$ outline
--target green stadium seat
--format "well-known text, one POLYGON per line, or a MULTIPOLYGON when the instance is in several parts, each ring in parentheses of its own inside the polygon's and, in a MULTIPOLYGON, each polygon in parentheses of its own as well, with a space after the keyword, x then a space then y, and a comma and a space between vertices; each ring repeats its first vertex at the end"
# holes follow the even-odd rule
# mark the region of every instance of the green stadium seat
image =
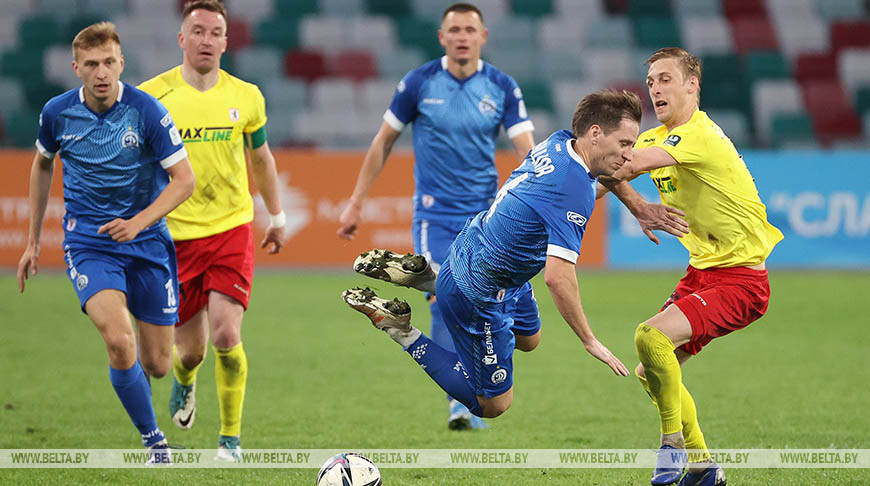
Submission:
POLYGON ((274 16, 283 19, 296 19, 309 14, 315 14, 319 12, 318 1, 316 0, 275 0, 274 7, 274 16))
POLYGON ((387 15, 393 17, 402 17, 412 15, 413 12, 410 4, 408 0, 367 0, 367 9, 370 14, 379 15, 387 15))
POLYGON ((735 70, 729 78, 721 77, 703 76, 700 106, 702 110, 719 109, 719 110, 730 109, 739 111, 750 119, 751 103, 751 98, 749 86, 740 72, 735 70))
POLYGON ((7 115, 14 112, 20 111, 25 105, 25 94, 22 84, 19 80, 12 78, 6 78, 0 77, 0 113, 7 115))
POLYGON ((859 88, 856 92, 854 98, 854 105, 856 110, 859 114, 864 115, 870 113, 870 85, 859 88))
POLYGON ((25 83, 24 87, 26 99, 29 108, 33 111, 40 112, 46 102, 52 98, 68 90, 60 85, 47 81, 30 81, 25 83))
POLYGON ((628 48, 634 45, 631 26, 625 16, 608 16, 589 23, 586 28, 585 39, 586 46, 592 48, 628 48))
POLYGON ((261 22, 257 27, 255 37, 258 44, 276 47, 283 50, 287 50, 298 46, 299 41, 298 30, 298 22, 287 18, 274 18, 261 22))
POLYGON ((790 78, 791 74, 788 62, 780 52, 776 51, 760 51, 756 52, 751 52, 745 56, 745 71, 749 82, 764 79, 777 79, 790 78))
POLYGON ((638 46, 656 49, 661 47, 670 46, 681 46, 682 42, 678 26, 672 18, 658 16, 648 17, 636 17, 634 20, 635 41, 638 46))
POLYGON ((63 37, 64 42, 70 44, 75 36, 82 30, 92 24, 99 22, 104 19, 94 14, 86 13, 85 14, 77 15, 70 18, 65 27, 63 37))
POLYGON ((633 18, 651 16, 671 16, 671 9, 669 3, 658 0, 630 0, 629 7, 629 15, 633 18))
POLYGON ((12 113, 5 117, 4 145, 23 148, 33 148, 36 140, 39 116, 39 111, 22 110, 17 112, 12 113))
POLYGON ((44 48, 55 43, 63 43, 71 41, 66 39, 61 38, 63 31, 59 22, 52 16, 45 14, 32 16, 21 21, 19 25, 19 45, 34 48, 44 48))
POLYGON ((808 115, 804 113, 799 113, 795 114, 780 114, 775 116, 771 122, 771 141, 773 145, 777 146, 793 142, 797 142, 814 139, 814 134, 812 122, 808 115))
POLYGON ((512 6, 514 14, 531 17, 537 17, 549 15, 552 15, 554 12, 552 0, 512 0, 512 6))
POLYGON ((403 47, 390 51, 376 51, 378 70, 381 74, 382 79, 398 82, 403 77, 411 70, 419 66, 428 60, 420 49, 413 47, 403 47))
POLYGON ((80 0, 81 8, 82 12, 91 14, 100 17, 101 19, 112 18, 124 15, 127 13, 127 0, 80 0))
POLYGON ((439 57, 444 54, 444 48, 438 43, 437 32, 439 26, 433 21, 416 17, 402 17, 397 20, 396 25, 400 45, 408 47, 417 47, 423 51, 427 59, 433 59, 439 57))
POLYGON ((524 101, 528 110, 545 110, 550 112, 554 112, 554 107, 551 89, 549 83, 541 81, 535 82, 527 82, 520 85, 524 101))
POLYGON ((23 48, 14 48, 6 51, 0 54, 0 75, 18 78, 22 80, 31 81, 35 79, 42 79, 44 75, 43 70, 43 51, 39 48, 33 48, 25 47, 23 48))

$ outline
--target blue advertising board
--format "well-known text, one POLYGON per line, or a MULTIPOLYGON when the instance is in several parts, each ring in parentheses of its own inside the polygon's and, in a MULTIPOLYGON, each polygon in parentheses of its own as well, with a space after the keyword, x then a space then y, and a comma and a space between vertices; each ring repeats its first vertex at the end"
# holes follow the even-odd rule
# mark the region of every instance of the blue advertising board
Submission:
MULTIPOLYGON (((854 151, 796 151, 790 152, 748 151, 743 153, 747 165, 755 180, 762 200, 767 207, 769 221, 783 232, 785 238, 774 249, 767 262, 770 267, 870 269, 870 153, 854 151)), ((609 194, 610 222, 607 247, 608 265, 612 268, 685 268, 688 262, 688 253, 675 237, 657 232, 662 245, 656 246, 643 235, 633 217, 615 197, 609 194)), ((631 183, 647 200, 659 201, 658 193, 648 176, 642 175, 631 183)))

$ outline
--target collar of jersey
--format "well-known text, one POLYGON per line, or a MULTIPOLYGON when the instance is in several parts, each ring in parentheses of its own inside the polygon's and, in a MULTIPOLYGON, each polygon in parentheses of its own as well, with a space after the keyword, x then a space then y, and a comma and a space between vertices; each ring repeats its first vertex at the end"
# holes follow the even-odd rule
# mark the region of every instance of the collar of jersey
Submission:
MULTIPOLYGON (((123 96, 124 92, 124 84, 119 80, 117 82, 119 87, 118 94, 116 101, 110 108, 101 113, 94 112, 98 117, 102 117, 113 109, 116 104, 120 102, 123 96)), ((89 110, 93 112, 90 108, 86 105, 84 95, 84 86, 81 86, 79 90, 79 99, 82 104, 89 110)))
POLYGON ((575 151, 572 142, 576 139, 570 138, 565 141, 566 150, 570 157, 575 160, 578 164, 582 166, 587 173, 591 176, 591 172, 583 160, 575 151))
MULTIPOLYGON (((448 67, 447 55, 443 55, 441 59, 441 66, 444 71, 449 75, 461 83, 465 82, 473 77, 473 75, 468 77, 464 79, 460 79, 456 78, 453 74, 449 72, 448 67)), ((477 72, 481 72, 483 68, 483 61, 479 58, 478 63, 477 72)))

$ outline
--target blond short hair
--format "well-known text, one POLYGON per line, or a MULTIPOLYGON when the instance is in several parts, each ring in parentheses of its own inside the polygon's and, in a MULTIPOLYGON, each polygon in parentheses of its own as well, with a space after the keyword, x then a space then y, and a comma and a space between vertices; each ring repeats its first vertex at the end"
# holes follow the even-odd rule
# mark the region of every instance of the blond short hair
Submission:
POLYGON ((81 49, 85 50, 102 46, 110 42, 114 42, 120 47, 120 38, 113 23, 107 21, 103 21, 91 25, 81 30, 75 37, 72 42, 72 50, 73 56, 75 59, 77 50, 81 49))
POLYGON ((644 64, 649 65, 661 59, 675 59, 685 79, 688 80, 691 76, 695 76, 698 80, 700 88, 702 77, 702 61, 698 58, 682 48, 674 47, 668 47, 657 50, 644 64))

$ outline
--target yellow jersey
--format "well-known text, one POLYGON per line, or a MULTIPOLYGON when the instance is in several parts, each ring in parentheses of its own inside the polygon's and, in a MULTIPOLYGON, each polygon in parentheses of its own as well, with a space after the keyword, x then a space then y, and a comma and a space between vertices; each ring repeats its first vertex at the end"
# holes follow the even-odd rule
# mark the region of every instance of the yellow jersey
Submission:
POLYGON ((665 150, 677 161, 676 165, 651 170, 649 174, 658 189, 663 203, 684 211, 691 232, 679 239, 690 254, 690 264, 696 268, 751 266, 764 262, 776 244, 783 238, 783 234, 767 221, 766 208, 761 201, 753 179, 743 160, 728 137, 703 111, 697 110, 688 122, 670 131, 663 125, 647 131, 640 135, 635 148, 659 147, 665 150))
POLYGON ((256 85, 241 80, 221 70, 217 84, 204 93, 194 88, 182 78, 180 65, 140 84, 139 88, 157 98, 170 112, 181 135, 196 177, 196 187, 192 196, 167 215, 167 224, 174 240, 188 240, 214 235, 252 221, 254 216, 253 203, 249 190, 245 150, 245 134, 250 134, 265 126, 266 118, 264 98, 256 85))

